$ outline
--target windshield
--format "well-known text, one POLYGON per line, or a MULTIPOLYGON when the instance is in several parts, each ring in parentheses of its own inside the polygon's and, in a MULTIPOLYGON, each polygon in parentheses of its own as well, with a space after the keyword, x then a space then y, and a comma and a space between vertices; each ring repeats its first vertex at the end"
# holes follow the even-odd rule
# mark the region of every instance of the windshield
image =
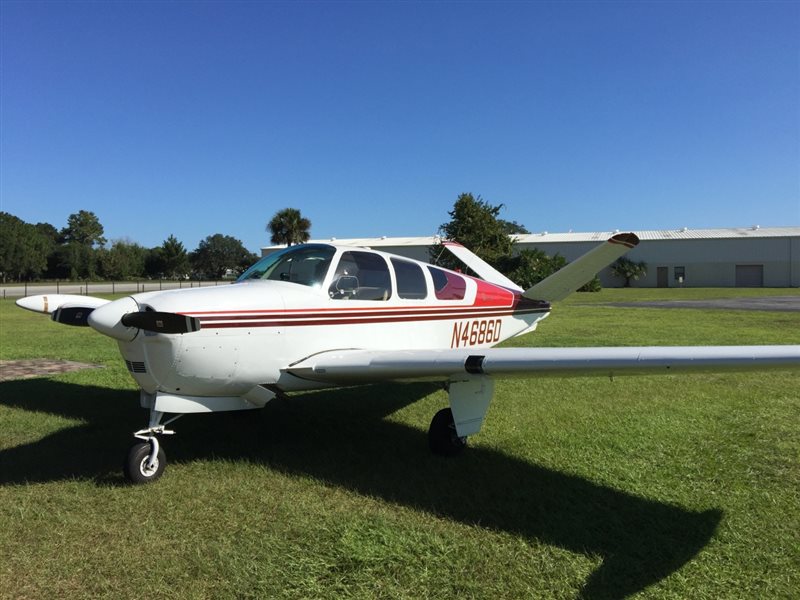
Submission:
POLYGON ((308 286, 319 286, 323 281, 330 265, 336 249, 331 246, 319 244, 306 245, 292 246, 264 257, 241 275, 236 282, 251 280, 273 280, 290 282, 308 286))

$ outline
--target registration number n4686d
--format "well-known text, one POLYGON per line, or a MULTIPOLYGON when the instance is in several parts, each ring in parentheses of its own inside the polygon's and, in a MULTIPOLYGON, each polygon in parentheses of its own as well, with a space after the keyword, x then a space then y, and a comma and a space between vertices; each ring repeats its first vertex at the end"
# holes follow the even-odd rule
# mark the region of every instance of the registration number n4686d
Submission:
POLYGON ((475 320, 463 321, 454 323, 451 341, 451 348, 471 346, 498 342, 501 337, 501 327, 502 323, 501 319, 491 319, 487 320, 475 320))

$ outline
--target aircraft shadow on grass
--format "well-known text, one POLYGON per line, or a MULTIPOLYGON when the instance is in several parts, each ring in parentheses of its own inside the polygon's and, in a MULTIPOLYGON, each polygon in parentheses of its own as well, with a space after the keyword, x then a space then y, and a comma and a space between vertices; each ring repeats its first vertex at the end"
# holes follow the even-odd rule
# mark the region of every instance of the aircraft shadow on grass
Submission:
MULTIPOLYGON (((261 463, 281 472, 313 476, 330 484, 450 518, 469 525, 502 530, 579 553, 602 556, 603 563, 585 581, 580 598, 623 598, 663 579, 691 560, 711 539, 722 517, 721 510, 694 512, 680 507, 649 500, 520 460, 493 450, 474 447, 453 460, 429 455, 425 431, 386 421, 384 417, 436 390, 431 384, 369 386, 321 393, 309 393, 271 402, 255 419, 227 413, 186 417, 176 423, 179 435, 165 439, 169 462, 173 464, 203 458, 241 459, 261 463)), ((145 423, 145 412, 138 407, 138 393, 59 382, 48 378, 0 383, 0 405, 63 416, 84 421, 80 425, 64 428, 35 442, 0 451, 0 485, 58 481, 74 478, 91 479, 101 485, 125 485, 119 469, 133 429, 145 423)))

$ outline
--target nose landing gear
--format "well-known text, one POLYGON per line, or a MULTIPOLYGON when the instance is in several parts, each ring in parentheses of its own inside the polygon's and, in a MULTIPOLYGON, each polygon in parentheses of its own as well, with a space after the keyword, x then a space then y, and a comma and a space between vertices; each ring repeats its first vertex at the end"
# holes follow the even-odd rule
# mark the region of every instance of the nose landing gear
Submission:
POLYGON ((125 478, 129 483, 136 484, 148 483, 157 480, 162 474, 166 466, 166 455, 156 436, 160 434, 167 435, 173 435, 174 431, 165 429, 167 425, 184 415, 178 414, 165 423, 160 425, 164 413, 151 409, 149 428, 134 432, 134 437, 141 441, 135 442, 130 448, 123 465, 123 473, 125 478))
POLYGON ((137 442, 132 445, 129 451, 123 466, 123 472, 126 480, 131 483, 136 484, 146 483, 158 479, 164 471, 166 464, 166 457, 163 448, 160 448, 157 440, 153 435, 152 442, 137 442))

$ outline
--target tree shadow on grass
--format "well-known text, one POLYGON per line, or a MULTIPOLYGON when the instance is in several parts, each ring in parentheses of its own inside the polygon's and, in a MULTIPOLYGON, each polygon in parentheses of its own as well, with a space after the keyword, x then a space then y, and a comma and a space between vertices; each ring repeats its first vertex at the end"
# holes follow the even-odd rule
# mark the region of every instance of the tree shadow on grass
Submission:
MULTIPOLYGON (((718 510, 696 512, 628 494, 581 478, 531 464, 490 449, 472 448, 455 460, 429 455, 425 431, 387 421, 383 417, 435 391, 429 384, 371 386, 323 393, 310 393, 272 402, 263 410, 245 417, 229 414, 189 416, 175 424, 180 434, 167 440, 168 458, 177 463, 212 457, 256 462, 282 472, 310 476, 334 485, 426 511, 473 526, 506 531, 580 553, 603 556, 603 563, 589 577, 579 595, 585 598, 621 598, 662 580, 694 557, 709 542, 723 514, 718 510)), ((74 385, 46 379, 0 383, 0 404, 79 419, 83 424, 62 429, 35 442, 0 451, 0 485, 85 478, 107 485, 122 485, 119 469, 133 430, 146 420, 135 392, 74 385)))

